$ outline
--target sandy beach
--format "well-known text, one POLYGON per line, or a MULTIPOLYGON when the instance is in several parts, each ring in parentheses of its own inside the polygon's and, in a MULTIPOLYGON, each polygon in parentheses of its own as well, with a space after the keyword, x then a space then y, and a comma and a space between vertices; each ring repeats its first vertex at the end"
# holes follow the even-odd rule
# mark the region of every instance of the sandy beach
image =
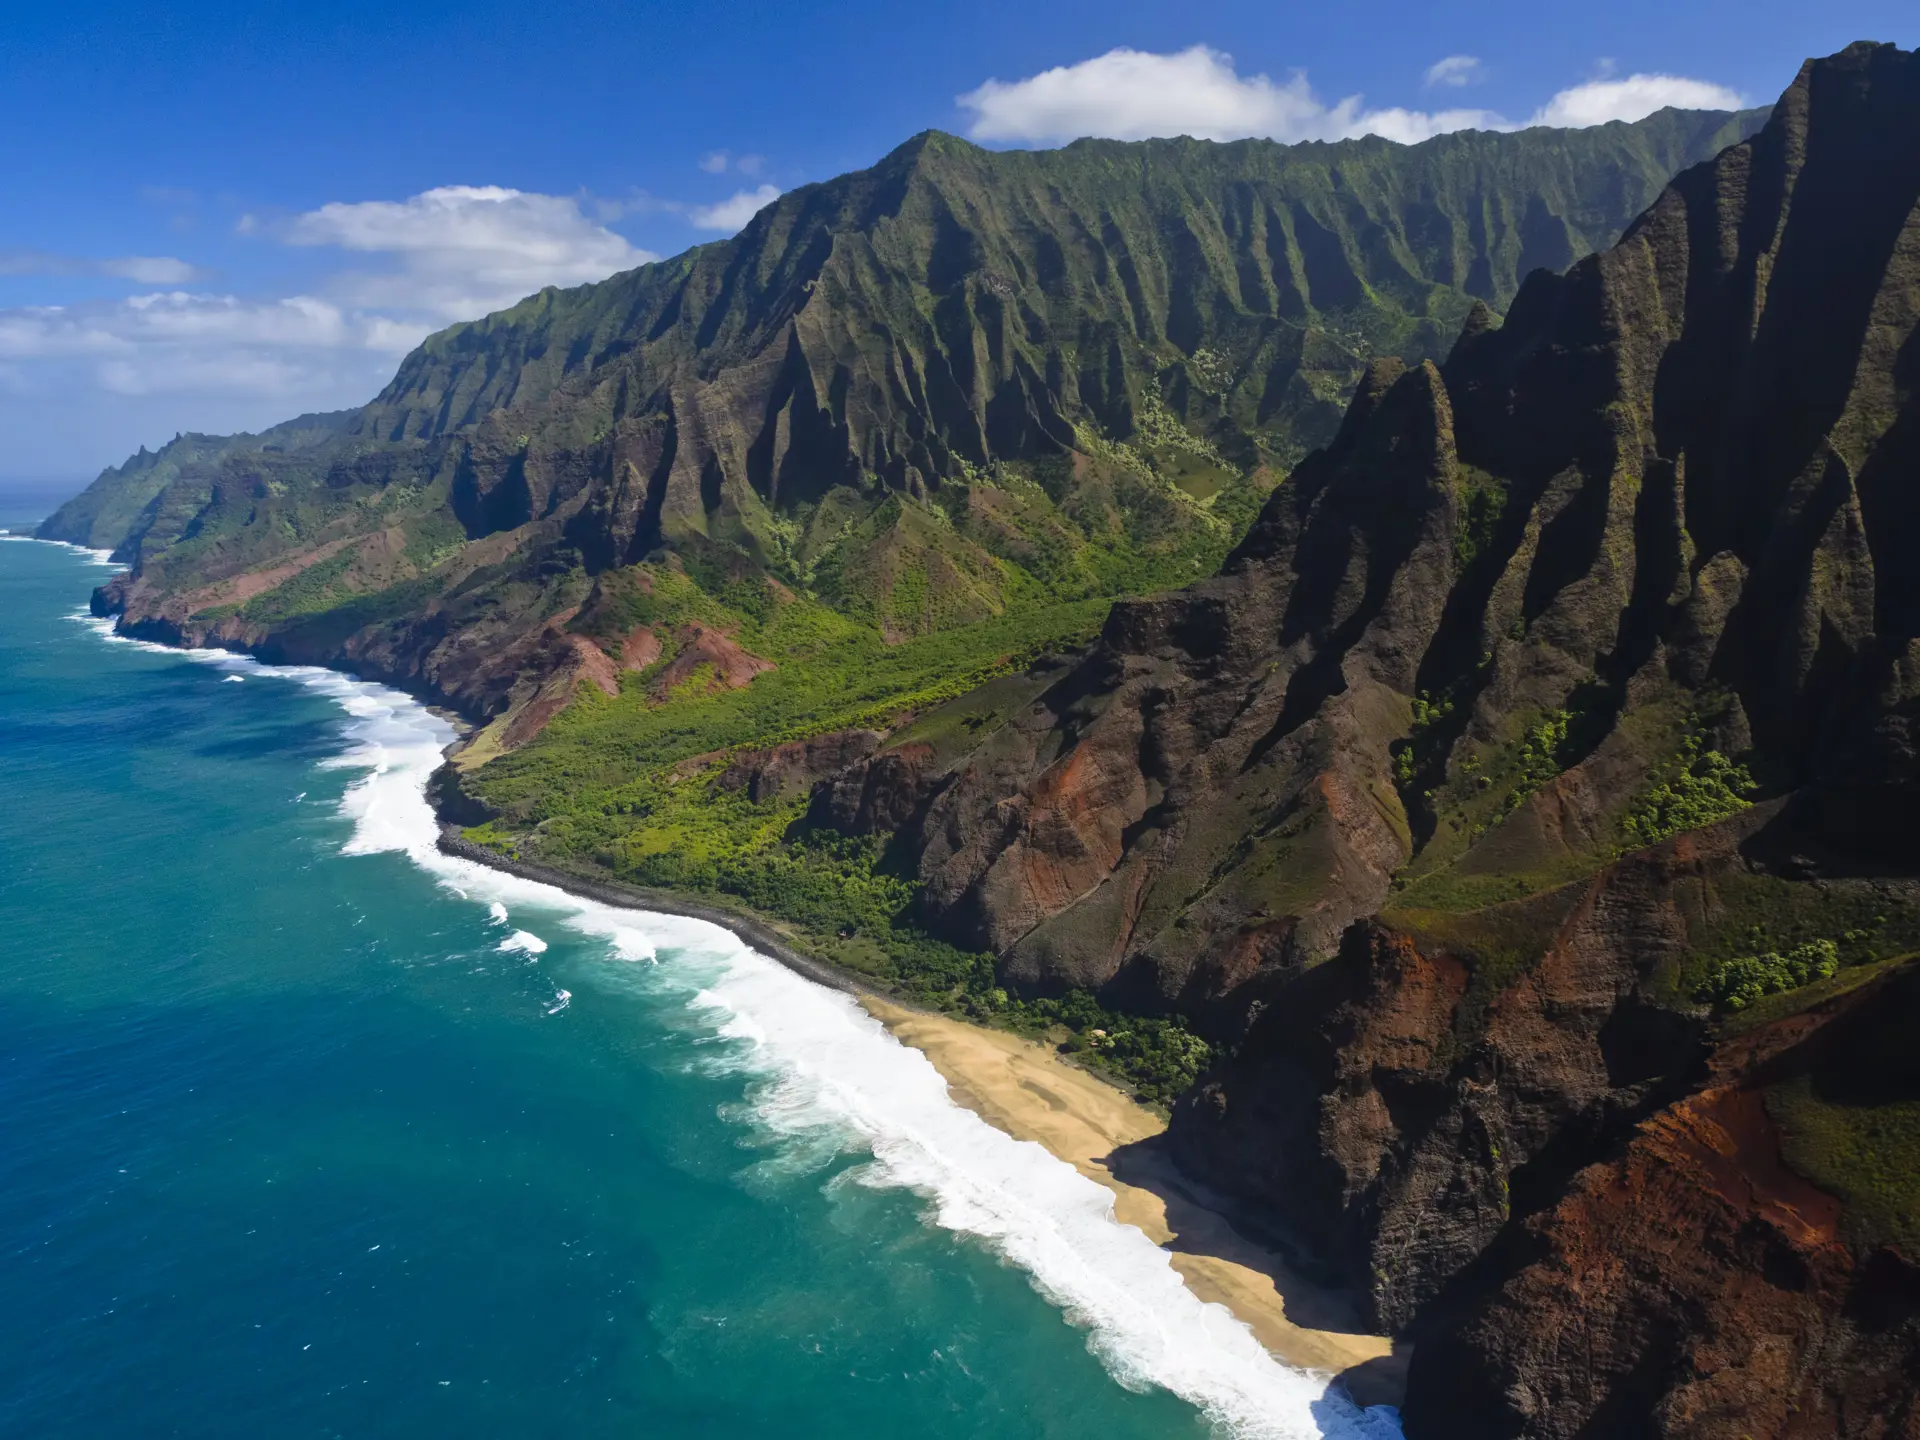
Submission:
POLYGON ((1359 1326, 1347 1299, 1299 1276, 1282 1255, 1238 1232, 1205 1194, 1179 1174, 1159 1142, 1165 1118, 1043 1045, 1002 1031, 900 1005, 869 991, 856 978, 799 953, 771 924, 709 903, 562 872, 505 857, 464 840, 453 825, 443 825, 438 845, 445 851, 606 903, 696 917, 729 928, 756 949, 822 984, 851 993, 902 1042, 922 1051, 947 1082, 952 1099, 1017 1139, 1035 1142, 1115 1193, 1115 1218, 1136 1227, 1163 1248, 1196 1296, 1228 1307, 1274 1355, 1291 1366, 1343 1377, 1354 1398, 1364 1404, 1399 1404, 1409 1351, 1359 1326))
POLYGON ((1245 1323, 1273 1354, 1292 1366, 1343 1376, 1362 1403, 1398 1403, 1407 1356, 1386 1337, 1366 1334, 1354 1322, 1345 1300, 1297 1276, 1278 1253, 1243 1236, 1178 1174, 1156 1140, 1166 1128, 1161 1116, 1037 1042, 863 995, 860 1002, 900 1040, 924 1052, 947 1081, 952 1098, 1015 1138, 1035 1142, 1114 1192, 1116 1218, 1139 1229, 1169 1252, 1172 1263, 1200 1298, 1223 1304, 1245 1323))

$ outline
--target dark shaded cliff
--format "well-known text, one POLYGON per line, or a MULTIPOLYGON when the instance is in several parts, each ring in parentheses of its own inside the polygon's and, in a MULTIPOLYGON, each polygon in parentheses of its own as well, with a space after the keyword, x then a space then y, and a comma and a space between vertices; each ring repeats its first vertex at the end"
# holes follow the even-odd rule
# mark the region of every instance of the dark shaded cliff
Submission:
POLYGON ((1372 140, 1313 145, 1083 142, 1059 151, 990 153, 936 132, 917 137, 868 170, 783 195, 734 238, 576 290, 544 292, 505 312, 431 337, 365 409, 260 437, 188 437, 110 473, 44 527, 48 536, 116 547, 135 573, 110 601, 155 634, 211 637, 295 658, 337 660, 418 687, 482 717, 525 706, 580 653, 552 630, 592 631, 600 577, 674 553, 711 578, 712 588, 764 576, 901 639, 1068 601, 1181 584, 1214 569, 1280 472, 1328 436, 1370 356, 1438 357, 1476 300, 1504 309, 1531 268, 1562 265, 1614 238, 1675 171, 1747 133, 1761 116, 1665 112, 1630 126, 1447 136, 1413 148, 1372 140))
POLYGON ((793 193, 728 242, 434 337, 373 404, 311 447, 238 446, 183 463, 127 536, 132 570, 97 599, 133 631, 354 666, 453 701, 491 722, 441 788, 482 842, 543 863, 727 896, 793 922, 828 959, 985 1016, 1070 1025, 1097 1061, 1111 1006, 1159 1096, 1218 1063, 1173 1106, 1179 1160, 1361 1297, 1380 1326, 1417 1337, 1408 1423, 1422 1435, 1889 1435, 1909 1432, 1920 1096, 1871 1021, 1908 1003, 1900 958, 1920 948, 1920 849, 1913 840, 1920 617, 1906 558, 1920 538, 1920 60, 1866 44, 1807 66, 1754 136, 1726 118, 1676 116, 1589 132, 1297 147, 1159 142, 1004 156, 924 135, 863 174, 793 193))
POLYGON ((1291 472, 1218 576, 1170 596, 1118 604, 1088 656, 982 742, 926 763, 888 746, 815 791, 817 823, 891 830, 891 854, 917 876, 923 924, 996 953, 1006 981, 1042 991, 1086 986, 1116 1005, 1185 1013, 1234 1055, 1175 1109, 1173 1140, 1187 1168, 1243 1198, 1370 1302, 1381 1325, 1423 1336, 1408 1409, 1413 1435, 1885 1435, 1911 1424, 1912 1234, 1920 1176, 1912 1075, 1889 1072, 1859 1135, 1836 1119, 1793 1137, 1745 1099, 1730 1185, 1786 1145, 1786 1189, 1825 1194, 1837 1228, 1798 1300, 1769 1302, 1768 1239, 1714 1240, 1776 1224, 1768 1203, 1632 1215, 1640 1182, 1701 1165, 1665 1144, 1712 1108, 1700 1086, 1763 1089, 1758 1051, 1715 1048, 1730 1006, 1920 947, 1913 806, 1920 619, 1908 562, 1920 537, 1920 59, 1865 44, 1806 67, 1757 136, 1677 178, 1610 251, 1525 282, 1502 323, 1477 309, 1443 364, 1375 363, 1332 443, 1291 472), (1756 1370, 1718 1390, 1704 1377, 1747 1292, 1780 1323, 1769 1344, 1785 1388, 1762 1405, 1756 1370), (1841 1132, 1885 1185, 1871 1202, 1833 1193, 1841 1132), (1535 1267, 1577 1245, 1590 1289, 1576 1302, 1535 1267), (1615 1326, 1588 1369, 1571 1376, 1573 1334, 1598 1313, 1615 1326), (1705 1258, 1661 1250, 1660 1226, 1702 1227, 1705 1258))
POLYGON ((1920 1022, 1920 965, 1905 963, 1721 1044, 1701 1089, 1641 1125, 1625 1148, 1580 1173, 1554 1203, 1521 1226, 1493 1290, 1430 1326, 1416 1360, 1408 1433, 1488 1439, 1601 1435, 1905 1437, 1920 1431, 1920 1284, 1910 1192, 1904 1226, 1889 1232, 1870 1174, 1886 1165, 1887 1134, 1846 1155, 1836 1170, 1833 1133, 1882 1128, 1904 1110, 1908 1144, 1920 1089, 1911 1038, 1920 1022))

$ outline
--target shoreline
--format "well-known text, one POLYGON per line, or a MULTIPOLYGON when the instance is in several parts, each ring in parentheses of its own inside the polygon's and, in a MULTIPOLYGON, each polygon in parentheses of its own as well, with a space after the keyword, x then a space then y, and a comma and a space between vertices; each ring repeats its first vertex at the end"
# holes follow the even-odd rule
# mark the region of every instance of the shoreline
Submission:
MULTIPOLYGON (((317 763, 352 775, 327 810, 350 828, 330 855, 382 857, 486 913, 481 944, 516 937, 502 926, 521 908, 588 938, 588 951, 568 958, 605 975, 611 992, 638 983, 686 1004, 693 1042, 728 1040, 723 1073, 750 1077, 737 1107, 723 1106, 720 1119, 750 1129, 753 1144, 807 1157, 817 1135, 876 1187, 899 1192, 910 1234, 916 1215, 935 1251, 967 1267, 996 1262, 1030 1285, 1067 1324, 1067 1361, 1079 1368, 1082 1349, 1121 1386, 1164 1391, 1191 1406, 1216 1432, 1268 1437, 1316 1433, 1382 1440, 1400 1428, 1390 1408, 1366 1415, 1327 1373, 1277 1362, 1245 1324, 1195 1292, 1146 1233, 1115 1221, 1113 1196, 1043 1148, 1017 1140, 953 1099, 947 1081, 924 1052, 902 1043, 847 995, 847 979, 805 966, 810 937, 772 917, 740 917, 724 895, 717 906, 593 885, 624 905, 657 903, 661 911, 618 909, 580 894, 594 876, 557 874, 585 864, 565 856, 540 880, 456 858, 432 806, 429 782, 454 735, 447 718, 399 691, 328 667, 263 665, 253 656, 136 642, 110 648, 141 670, 172 670, 167 654, 204 666, 206 678, 275 676, 345 714, 338 738, 317 763), (699 958, 690 971, 649 981, 617 962, 645 961, 654 944, 685 945, 699 958), (665 910, 709 916, 698 926, 677 924, 665 910)), ((550 1016, 560 1012, 542 993, 557 976, 516 970, 530 998, 550 1016)), ((1055 1326, 1023 1307, 1007 1323, 1037 1324, 1055 1344, 1055 1326)), ((94 618, 80 633, 107 639, 113 624, 94 618)), ((725 1085, 711 1102, 733 1101, 725 1085)))
POLYGON ((855 996, 875 993, 844 972, 800 953, 756 916, 667 892, 592 878, 532 862, 511 859, 463 838, 457 826, 442 819, 437 846, 444 853, 617 908, 646 911, 705 921, 730 931, 747 944, 814 983, 855 996))
POLYGON ((1357 1403, 1399 1405, 1410 1351, 1357 1325, 1345 1297, 1305 1279, 1281 1253, 1237 1231, 1220 1202, 1178 1173, 1161 1140, 1167 1121, 1118 1087, 1057 1055, 1050 1047, 1011 1033, 911 1006, 797 950, 755 916, 676 895, 592 878, 506 857, 464 839, 456 826, 442 820, 438 846, 443 852, 612 906, 699 919, 726 928, 750 947, 815 983, 852 996, 901 1043, 921 1052, 946 1082, 951 1100, 1017 1140, 1032 1142, 1114 1193, 1114 1220, 1137 1228, 1161 1249, 1199 1300, 1224 1305, 1280 1362, 1341 1380, 1357 1403))
MULTIPOLYGON (((1347 1298, 1303 1279, 1284 1254, 1235 1230, 1224 1205, 1179 1174, 1160 1140, 1167 1120, 1123 1090, 1038 1043, 1014 1034, 912 1007, 841 969, 801 953, 763 917, 721 905, 512 859, 468 841, 444 814, 430 783, 425 798, 437 821, 439 851, 613 907, 697 919, 726 929, 754 950, 815 984, 853 997, 901 1043, 921 1052, 945 1082, 950 1100, 1016 1140, 1033 1143, 1114 1193, 1114 1221, 1137 1229, 1163 1252, 1196 1299, 1224 1306, 1280 1363, 1339 1383, 1362 1406, 1401 1404, 1410 1349, 1358 1326, 1347 1298)), ((457 749, 476 727, 467 717, 430 697, 413 697, 458 731, 457 749)), ((259 660, 255 647, 220 643, 214 647, 259 660)), ((342 666, 322 664, 350 679, 368 679, 342 666)), ((411 693, 395 676, 372 681, 411 693)))

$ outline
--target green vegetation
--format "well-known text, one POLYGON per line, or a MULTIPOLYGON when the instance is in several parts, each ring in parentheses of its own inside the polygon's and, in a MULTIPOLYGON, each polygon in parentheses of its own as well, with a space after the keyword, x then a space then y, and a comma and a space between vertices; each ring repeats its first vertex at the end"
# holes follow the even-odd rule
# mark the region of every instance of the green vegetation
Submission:
POLYGON ((1866 958, 1849 959, 1844 941, 1842 963, 1834 975, 1824 980, 1817 980, 1797 989, 1780 991, 1757 1000, 1736 1012, 1729 1011, 1719 1018, 1719 1030, 1724 1035, 1735 1035, 1766 1025, 1843 996, 1886 972, 1890 968, 1913 958, 1911 951, 1884 957, 1869 953, 1866 958))
POLYGON ((1454 701, 1444 695, 1437 699, 1422 690, 1412 700, 1410 733, 1405 740, 1395 742, 1391 748, 1394 756, 1396 785, 1404 791, 1415 784, 1421 767, 1431 756, 1431 737, 1435 727, 1454 713, 1454 701))
POLYGON ((1767 1088, 1765 1104, 1780 1133, 1782 1157, 1793 1170, 1844 1202, 1843 1231, 1861 1249, 1888 1243, 1920 1255, 1920 1068, 1913 1043, 1914 1026, 1920 1019, 1920 970, 1910 955, 1869 967, 1859 967, 1817 987, 1835 998, 1839 1014, 1827 1023, 1835 1030, 1818 1038, 1807 1052, 1807 1069, 1767 1088), (1841 988, 1856 991, 1856 999, 1836 999, 1841 988))
POLYGON ((1920 1098, 1904 1098, 1876 1104, 1848 1103, 1822 1094, 1816 1077, 1803 1076, 1774 1088, 1767 1093, 1767 1110, 1781 1130, 1783 1158, 1792 1169, 1845 1203, 1845 1224, 1852 1238, 1869 1244, 1884 1242, 1902 1246, 1909 1254, 1920 1253, 1920 1098))
MULTIPOLYGON (((1177 1018, 1130 1017, 1104 1008, 1083 991, 1061 998, 1019 999, 999 985, 992 954, 965 951, 926 935, 910 919, 916 884, 885 871, 877 841, 825 831, 798 831, 787 842, 801 805, 758 807, 738 793, 723 793, 670 808, 683 836, 687 822, 728 815, 734 825, 704 826, 706 843, 698 852, 641 848, 610 868, 625 882, 705 896, 776 919, 797 946, 922 1006, 1033 1036, 1061 1040, 1063 1049, 1157 1104, 1167 1104, 1207 1066, 1212 1052, 1177 1018)), ((524 838, 486 825, 467 832, 470 839, 519 855, 524 838)), ((570 857, 544 838, 535 845, 541 858, 566 865, 570 857)))
POLYGON ((1695 997, 1728 1011, 1739 1011, 1768 995, 1784 992, 1832 977, 1840 967, 1840 949, 1835 941, 1824 939, 1807 942, 1788 951, 1741 956, 1719 962, 1695 992, 1695 997))
POLYGON ((1696 733, 1686 739, 1675 772, 1655 783, 1629 810, 1622 823, 1627 836, 1637 845, 1649 845, 1686 830, 1701 828, 1748 808, 1755 783, 1748 771, 1717 751, 1702 748, 1705 744, 1696 733))
MULTIPOLYGON (((1035 1035, 1060 1032, 1078 1057, 1158 1103, 1170 1100, 1207 1063, 1207 1047, 1176 1020, 1129 1018, 1099 1007, 1089 996, 1022 1001, 998 985, 992 956, 964 951, 924 934, 910 919, 916 885, 887 869, 878 841, 807 829, 805 792, 757 801, 719 781, 739 753, 852 726, 895 724, 1000 675, 1016 675, 1040 654, 1083 644, 1103 617, 1107 601, 1069 603, 887 646, 874 630, 828 607, 757 580, 742 583, 717 567, 664 563, 619 573, 577 623, 591 633, 613 635, 645 624, 664 641, 664 654, 611 699, 589 688, 535 742, 484 767, 466 782, 474 794, 503 813, 503 820, 468 832, 478 842, 568 868, 608 874, 628 883, 706 896, 782 922, 796 945, 917 1003, 1035 1035), (777 663, 741 689, 714 689, 698 677, 661 694, 653 681, 673 659, 675 629, 695 622, 729 633, 745 650, 777 663)), ((989 713, 970 717, 977 726, 997 722, 989 713)))
POLYGON ((1510 813, 1542 785, 1557 777, 1565 768, 1569 760, 1570 739, 1573 716, 1568 710, 1555 710, 1545 715, 1524 733, 1519 746, 1513 786, 1502 803, 1501 813, 1510 813))
POLYGON ((304 568, 284 582, 241 608, 240 613, 244 619, 262 622, 282 621, 319 612, 328 608, 345 595, 341 583, 355 559, 352 547, 344 547, 326 558, 304 568))
POLYGON ((1727 1015, 1725 1023, 1736 1028, 1782 1016, 1859 973, 1862 968, 1920 948, 1920 914, 1899 889, 1870 883, 1842 882, 1817 886, 1743 868, 1724 872, 1701 896, 1701 909, 1690 919, 1688 951, 1670 978, 1673 1003, 1690 1003, 1707 987, 1722 964, 1746 957, 1787 953, 1818 941, 1837 944, 1840 968, 1834 979, 1767 996, 1727 1015))
POLYGON ((742 688, 656 696, 652 681, 672 660, 673 634, 661 635, 668 651, 646 671, 630 675, 617 699, 586 690, 532 745, 492 762, 471 782, 478 795, 522 824, 542 824, 583 852, 612 848, 629 827, 622 816, 652 816, 645 845, 692 855, 706 854, 708 832, 736 833, 725 812, 707 805, 705 784, 682 773, 681 762, 708 756, 716 767, 730 748, 765 746, 838 729, 883 725, 964 693, 994 676, 1019 670, 1042 654, 1075 648, 1092 637, 1107 609, 1105 600, 1059 605, 888 646, 876 633, 817 603, 800 598, 782 599, 762 624, 657 567, 651 596, 635 587, 627 613, 681 618, 638 621, 664 629, 692 618, 729 631, 742 649, 777 665, 742 688), (665 826, 669 813, 684 818, 685 830, 665 826))
POLYGON ((1464 573, 1483 555, 1489 553, 1508 498, 1506 485, 1483 472, 1467 468, 1465 475, 1466 482, 1461 502, 1459 527, 1455 536, 1454 551, 1456 572, 1464 573))

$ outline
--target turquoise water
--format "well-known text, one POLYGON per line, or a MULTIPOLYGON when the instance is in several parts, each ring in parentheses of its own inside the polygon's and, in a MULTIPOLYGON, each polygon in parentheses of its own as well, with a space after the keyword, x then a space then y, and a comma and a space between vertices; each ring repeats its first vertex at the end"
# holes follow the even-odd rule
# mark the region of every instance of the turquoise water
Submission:
POLYGON ((70 548, 4 542, 0 563, 0 1433, 27 1436, 1014 1436, 1393 1435, 1393 1426, 1273 1363, 1218 1309, 1198 1305, 1144 1239, 1106 1219, 1098 1187, 948 1104, 936 1076, 849 1005, 700 924, 611 910, 436 856, 419 786, 447 735, 440 722, 395 694, 322 672, 272 672, 235 657, 192 657, 108 639, 75 615, 107 569, 70 548))

